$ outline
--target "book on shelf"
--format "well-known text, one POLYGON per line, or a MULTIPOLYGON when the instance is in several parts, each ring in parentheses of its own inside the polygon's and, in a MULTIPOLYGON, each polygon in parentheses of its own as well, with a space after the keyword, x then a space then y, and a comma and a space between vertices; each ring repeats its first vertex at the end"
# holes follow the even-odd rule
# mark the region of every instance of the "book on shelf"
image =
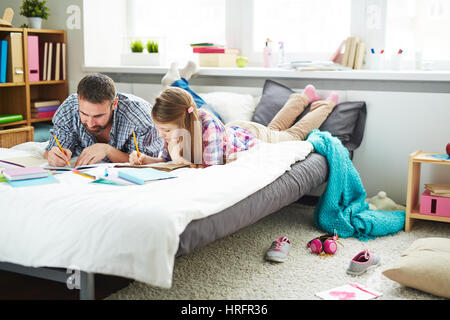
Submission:
POLYGON ((66 44, 61 42, 40 42, 40 52, 42 53, 40 57, 40 66, 44 69, 41 73, 41 78, 43 81, 62 80, 66 80, 67 75, 66 64, 66 44))
POLYGON ((66 80, 67 75, 66 66, 66 43, 62 43, 62 76, 61 80, 66 80))
POLYGON ((430 195, 434 196, 445 197, 450 197, 450 184, 425 184, 425 189, 430 191, 430 195))
POLYGON ((204 42, 202 43, 193 43, 189 45, 192 47, 208 47, 219 46, 219 45, 212 43, 208 42, 204 42))
POLYGON ((51 73, 52 57, 53 43, 49 42, 51 43, 48 43, 48 54, 46 58, 47 60, 46 81, 52 80, 51 79, 51 73))
POLYGON ((347 66, 350 49, 348 48, 350 48, 353 37, 347 37, 347 38, 345 41, 344 52, 342 56, 341 64, 344 66, 347 66))
POLYGON ((56 100, 52 100, 32 101, 31 103, 31 107, 33 108, 37 108, 53 106, 58 105, 59 107, 60 101, 61 100, 58 100, 54 99, 56 100))
POLYGON ((8 61, 8 41, 6 40, 1 40, 0 43, 0 83, 5 83, 6 81, 7 59, 8 61))
POLYGON ((39 112, 43 112, 56 111, 59 107, 59 105, 55 105, 53 106, 49 106, 36 108, 32 107, 31 110, 32 114, 34 111, 35 113, 39 112))
POLYGON ((226 51, 226 49, 224 48, 210 47, 207 46, 203 47, 193 47, 193 53, 225 53, 226 51))
POLYGON ((8 51, 8 59, 9 61, 7 65, 7 81, 15 83, 20 82, 24 82, 24 77, 23 54, 23 42, 22 33, 16 32, 12 32, 7 36, 7 40, 10 44, 10 48, 8 51))
POLYGON ((28 42, 28 61, 29 77, 29 81, 31 82, 35 82, 40 80, 39 67, 39 45, 38 36, 34 35, 29 35, 27 40, 28 42))
POLYGON ((347 66, 353 69, 355 60, 356 52, 357 47, 360 41, 358 37, 352 37, 351 46, 350 44, 347 66))
POLYGON ((38 112, 31 111, 31 117, 36 119, 36 118, 40 119, 45 118, 52 118, 54 115, 56 111, 38 112))
POLYGON ((13 122, 19 121, 23 120, 23 116, 20 114, 0 114, 0 124, 8 123, 13 122))
MULTIPOLYGON (((352 69, 362 69, 366 48, 365 43, 361 41, 358 37, 353 36, 349 36, 345 41, 345 46, 340 63, 342 65, 348 67, 352 69)), ((332 56, 337 59, 338 53, 336 53, 332 56)), ((340 50, 340 48, 337 49, 340 50)))
POLYGON ((365 47, 365 43, 361 41, 359 41, 356 48, 355 57, 354 62, 353 69, 362 69, 362 68, 364 61, 365 52, 366 48, 365 47))

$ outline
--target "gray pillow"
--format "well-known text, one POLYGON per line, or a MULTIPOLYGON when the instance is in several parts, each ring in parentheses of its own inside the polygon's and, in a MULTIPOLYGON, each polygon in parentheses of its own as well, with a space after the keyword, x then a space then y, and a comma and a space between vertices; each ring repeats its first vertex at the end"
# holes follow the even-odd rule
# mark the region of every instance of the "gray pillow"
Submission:
MULTIPOLYGON (((355 150, 361 143, 363 136, 365 126, 366 114, 366 104, 362 101, 357 102, 346 102, 340 103, 335 107, 333 111, 324 122, 319 129, 322 131, 328 131, 333 135, 340 139, 345 147, 350 151, 355 150)), ((279 110, 282 108, 289 97, 295 91, 279 83, 272 80, 266 80, 264 85, 262 97, 256 108, 252 121, 260 123, 267 126, 279 110)), ((300 120, 310 109, 310 105, 297 117, 296 121, 300 120)))
POLYGON ((263 125, 267 126, 274 117, 278 111, 282 108, 289 97, 295 91, 281 84, 271 80, 266 80, 264 86, 262 95, 260 100, 256 108, 253 116, 252 121, 263 124, 263 125))

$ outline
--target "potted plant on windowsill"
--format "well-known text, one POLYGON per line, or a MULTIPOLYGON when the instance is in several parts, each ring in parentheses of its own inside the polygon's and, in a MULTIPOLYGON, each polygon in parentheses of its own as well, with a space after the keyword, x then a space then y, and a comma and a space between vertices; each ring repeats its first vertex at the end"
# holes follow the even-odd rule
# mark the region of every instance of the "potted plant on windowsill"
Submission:
POLYGON ((21 8, 20 15, 24 16, 28 18, 28 24, 31 28, 36 29, 41 29, 42 20, 47 20, 49 15, 49 9, 46 5, 46 1, 34 0, 23 0, 21 8))
POLYGON ((153 41, 151 40, 147 42, 147 45, 146 45, 149 56, 149 61, 150 65, 152 65, 156 66, 160 65, 159 46, 157 41, 153 41))
POLYGON ((160 66, 159 50, 159 46, 157 41, 148 40, 145 47, 147 52, 144 52, 144 46, 141 40, 135 40, 130 42, 130 47, 131 52, 121 54, 121 65, 132 66, 160 66))

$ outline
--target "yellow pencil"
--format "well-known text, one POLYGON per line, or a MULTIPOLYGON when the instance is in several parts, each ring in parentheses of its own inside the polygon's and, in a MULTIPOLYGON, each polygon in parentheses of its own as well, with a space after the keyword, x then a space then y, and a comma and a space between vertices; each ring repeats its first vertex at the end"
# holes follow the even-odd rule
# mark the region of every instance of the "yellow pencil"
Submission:
MULTIPOLYGON (((54 137, 54 138, 57 143, 58 146, 61 152, 65 155, 65 153, 60 144, 55 134, 54 137)), ((66 161, 68 166, 70 167, 70 165, 69 161, 66 161)))
POLYGON ((136 147, 138 157, 140 158, 140 154, 136 138, 135 133, 133 130, 133 136, 136 147))
POLYGON ((72 170, 73 173, 89 178, 92 179, 94 179, 95 181, 96 177, 86 173, 82 173, 77 170, 72 170))

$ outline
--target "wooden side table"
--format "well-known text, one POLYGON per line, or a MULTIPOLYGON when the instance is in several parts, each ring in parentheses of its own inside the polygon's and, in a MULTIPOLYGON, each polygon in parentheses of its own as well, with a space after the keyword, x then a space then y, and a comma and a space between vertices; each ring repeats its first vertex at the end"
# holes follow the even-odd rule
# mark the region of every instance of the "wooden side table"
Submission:
POLYGON ((450 161, 437 158, 431 156, 432 154, 439 155, 439 153, 426 153, 419 150, 409 155, 408 179, 407 192, 406 214, 405 221, 405 231, 409 232, 415 219, 431 220, 433 221, 450 222, 450 218, 446 217, 420 214, 419 209, 419 199, 421 163, 439 164, 450 165, 450 161))

